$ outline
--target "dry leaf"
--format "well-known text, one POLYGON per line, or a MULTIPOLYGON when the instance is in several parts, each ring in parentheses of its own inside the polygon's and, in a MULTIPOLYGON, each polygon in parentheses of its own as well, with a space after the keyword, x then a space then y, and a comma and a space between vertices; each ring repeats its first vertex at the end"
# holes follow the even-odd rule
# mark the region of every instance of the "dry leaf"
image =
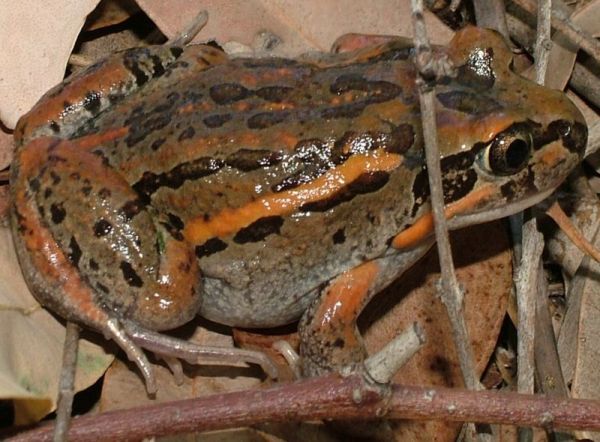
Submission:
MULTIPOLYGON (((375 2, 366 2, 362 0, 347 0, 340 2, 316 0, 305 0, 300 2, 292 0, 233 0, 226 2, 217 2, 206 0, 175 0, 168 2, 157 0, 139 0, 138 4, 158 26, 164 34, 171 38, 187 26, 191 19, 202 10, 207 10, 209 15, 208 23, 194 41, 216 40, 221 45, 231 41, 240 43, 253 48, 255 41, 261 32, 268 31, 281 39, 282 43, 274 49, 272 53, 281 56, 293 57, 311 50, 328 51, 336 38, 346 33, 386 34, 412 36, 409 1, 383 0, 375 2)), ((430 13, 426 12, 425 16, 430 37, 435 44, 447 44, 453 33, 430 13)))
MULTIPOLYGON (((382 315, 365 333, 365 339, 369 352, 373 353, 416 320, 423 327, 427 341, 425 345, 400 371, 394 378, 394 382, 412 385, 427 385, 451 387, 458 387, 463 385, 450 327, 444 307, 435 290, 435 283, 440 278, 437 253, 432 252, 369 304, 365 315, 382 315)), ((502 220, 452 232, 451 237, 458 279, 465 292, 465 318, 469 332, 478 375, 482 374, 495 347, 497 339, 506 311, 508 296, 512 288, 512 264, 506 225, 502 220)), ((419 422, 398 421, 394 426, 396 440, 427 441, 454 441, 461 424, 435 421, 419 422)))
POLYGON ((0 1, 0 39, 5 49, 0 52, 0 119, 7 128, 14 128, 18 118, 32 107, 42 94, 63 79, 67 61, 86 17, 100 0, 48 0, 41 3, 33 0, 25 0, 16 2, 0 1))
POLYGON ((140 11, 139 9, 133 0, 104 0, 97 6, 89 16, 85 27, 85 31, 90 31, 118 24, 123 22, 140 11))
MULTIPOLYGON (((0 400, 13 399, 15 406, 15 424, 25 424, 35 422, 55 409, 59 378, 62 361, 62 352, 65 330, 64 325, 48 312, 42 308, 30 294, 22 277, 15 253, 9 229, 2 226, 0 230, 0 337, 0 400)), ((81 341, 77 365, 76 390, 79 391, 93 384, 104 372, 113 358, 100 347, 87 341, 81 341)))
MULTIPOLYGON (((563 90, 571 76, 578 50, 579 49, 559 36, 553 39, 554 43, 549 55, 548 66, 545 81, 545 86, 555 89, 563 90)), ((589 3, 585 4, 571 15, 570 19, 574 24, 594 37, 600 37, 600 28, 597 23, 600 23, 600 0, 594 0, 589 3)))
MULTIPOLYGON (((566 384, 570 385, 571 397, 600 400, 600 354, 600 316, 598 312, 600 308, 600 299, 598 295, 600 291, 600 265, 596 262, 586 258, 572 282, 567 299, 567 309, 558 339, 558 350, 562 369, 566 384)), ((586 433, 579 436, 583 438, 588 438, 592 440, 600 440, 600 433, 586 433)), ((595 241, 596 248, 600 245, 600 241, 595 241)))
POLYGON ((8 167, 12 159, 13 151, 13 139, 12 135, 4 131, 0 124, 0 171, 8 167))

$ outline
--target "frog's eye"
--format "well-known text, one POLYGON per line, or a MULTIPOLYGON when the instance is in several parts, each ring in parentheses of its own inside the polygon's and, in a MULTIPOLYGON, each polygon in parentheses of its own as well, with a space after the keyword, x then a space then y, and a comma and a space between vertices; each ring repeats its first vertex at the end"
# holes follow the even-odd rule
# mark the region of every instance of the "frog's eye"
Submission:
POLYGON ((530 157, 533 142, 531 132, 523 128, 517 129, 510 129, 498 134, 482 153, 481 159, 481 163, 484 169, 490 173, 496 175, 511 175, 521 170, 527 164, 530 157))

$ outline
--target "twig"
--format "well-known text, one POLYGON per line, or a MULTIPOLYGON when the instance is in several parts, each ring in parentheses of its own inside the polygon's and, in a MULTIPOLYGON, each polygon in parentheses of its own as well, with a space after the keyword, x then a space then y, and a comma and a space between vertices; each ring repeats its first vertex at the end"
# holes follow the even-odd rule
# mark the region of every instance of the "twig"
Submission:
MULTIPOLYGON (((531 426, 552 426, 556 428, 600 430, 600 401, 573 399, 560 399, 537 395, 483 391, 474 392, 457 389, 436 389, 412 386, 392 385, 390 397, 382 399, 377 393, 363 395, 360 402, 356 402, 355 390, 369 391, 360 375, 354 375, 344 378, 334 374, 323 377, 308 379, 290 384, 278 385, 268 389, 235 392, 110 412, 93 416, 85 416, 74 419, 69 433, 70 441, 139 440, 150 437, 241 427, 267 422, 284 422, 329 419, 341 420, 381 418, 382 414, 391 419, 441 420, 460 422, 468 421, 531 426)), ((9 440, 15 442, 50 440, 52 428, 51 424, 20 434, 9 440)))
POLYGON ((550 51, 552 45, 551 34, 551 20, 552 4, 551 0, 538 0, 536 38, 534 57, 535 62, 536 82, 543 86, 548 64, 550 51))
POLYGON ((374 355, 370 357, 364 362, 365 368, 373 380, 382 384, 388 383, 391 379, 398 371, 424 344, 426 340, 423 329, 415 322, 402 333, 389 342, 385 347, 374 355))
POLYGON ((578 62, 577 62, 574 67, 569 83, 577 93, 584 97, 597 107, 600 107, 600 79, 593 74, 586 66, 578 62))
MULTIPOLYGON (((442 77, 441 73, 449 71, 449 61, 441 59, 435 60, 427 35, 423 14, 422 0, 411 0, 413 31, 416 53, 416 64, 419 74, 417 79, 422 125, 431 201, 437 247, 441 272, 441 278, 438 285, 438 292, 446 308, 450 322, 464 382, 468 389, 473 390, 481 388, 477 377, 463 310, 463 293, 456 279, 445 214, 443 188, 442 184, 440 154, 437 142, 437 134, 434 89, 425 80, 442 77)), ((476 428, 469 423, 465 429, 465 440, 470 441, 476 439, 476 428)))
POLYGON ((577 228, 564 212, 558 203, 554 202, 546 212, 556 223, 561 229, 564 234, 570 239, 572 243, 584 253, 600 263, 600 251, 592 244, 587 240, 579 228, 577 228))
POLYGON ((79 331, 79 325, 69 321, 66 326, 66 331, 63 352, 63 356, 62 367, 59 386, 56 424, 54 428, 53 442, 62 442, 67 440, 67 434, 70 424, 73 400, 75 391, 74 386, 78 349, 79 331))
MULTIPOLYGON (((432 209, 435 227, 435 233, 441 270, 441 295, 451 321, 455 343, 457 347, 460 364, 465 384, 469 389, 479 389, 479 384, 475 372, 472 354, 469 345, 469 340, 465 322, 462 313, 463 295, 456 278, 450 245, 446 220, 444 212, 442 181, 440 167, 440 156, 437 144, 437 133, 435 121, 435 107, 433 90, 421 79, 418 84, 427 165, 429 180, 432 209)), ((420 74, 431 71, 432 53, 422 19, 422 3, 418 0, 411 0, 417 65, 420 74)))
MULTIPOLYGON (((600 43, 587 33, 575 26, 564 14, 556 10, 552 10, 552 26, 563 35, 571 43, 587 52, 591 56, 598 62, 600 62, 600 43)), ((537 10, 537 2, 534 0, 511 0, 532 15, 535 15, 537 10)))
POLYGON ((523 242, 521 263, 518 270, 516 283, 518 312, 518 392, 532 395, 534 391, 534 347, 535 291, 537 287, 537 272, 544 245, 542 236, 537 229, 534 217, 525 223, 523 227, 523 242))
MULTIPOLYGON (((536 219, 532 218, 523 225, 522 236, 523 243, 521 259, 518 271, 517 292, 518 320, 518 370, 517 383, 519 392, 533 394, 534 390, 535 358, 535 351, 534 342, 536 318, 535 319, 539 272, 541 268, 541 256, 543 252, 544 244, 543 236, 538 232, 536 219)), ((538 0, 535 54, 535 70, 537 83, 543 85, 546 72, 551 41, 551 22, 550 18, 551 10, 551 0, 538 0)), ((518 435, 520 441, 531 440, 531 430, 527 428, 519 428, 518 435)))
POLYGON ((536 376, 537 382, 540 391, 548 395, 558 397, 568 397, 568 391, 565 384, 563 375, 560 364, 552 322, 548 306, 548 285, 544 273, 540 267, 538 274, 538 286, 536 304, 535 347, 535 354, 536 376))

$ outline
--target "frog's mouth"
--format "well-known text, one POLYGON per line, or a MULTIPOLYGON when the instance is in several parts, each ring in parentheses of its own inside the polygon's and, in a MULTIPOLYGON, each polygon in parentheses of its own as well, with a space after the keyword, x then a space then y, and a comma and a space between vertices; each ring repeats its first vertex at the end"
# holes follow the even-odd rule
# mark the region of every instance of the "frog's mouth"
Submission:
POLYGON ((448 227, 451 229, 456 229, 468 226, 482 223, 509 216, 524 210, 539 203, 551 195, 555 191, 556 187, 554 187, 521 200, 510 203, 506 205, 474 213, 457 214, 448 219, 448 227))

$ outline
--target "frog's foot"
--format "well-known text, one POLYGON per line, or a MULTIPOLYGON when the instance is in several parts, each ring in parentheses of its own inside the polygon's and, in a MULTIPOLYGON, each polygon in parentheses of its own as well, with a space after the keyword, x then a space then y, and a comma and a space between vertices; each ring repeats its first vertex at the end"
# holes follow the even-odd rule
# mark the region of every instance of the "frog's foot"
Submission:
POLYGON ((300 340, 300 353, 302 357, 302 370, 304 376, 316 376, 333 371, 341 372, 356 371, 362 371, 362 363, 365 359, 366 353, 363 342, 356 325, 356 321, 363 308, 368 302, 372 293, 371 287, 376 280, 379 272, 379 267, 374 261, 365 263, 345 272, 334 279, 323 290, 319 298, 306 312, 299 326, 300 340))
POLYGON ((137 345, 133 341, 127 334, 116 319, 112 318, 107 321, 105 331, 106 337, 114 340, 127 355, 129 359, 137 365, 145 381, 146 389, 148 394, 153 395, 157 392, 157 387, 153 369, 142 349, 137 345))
POLYGON ((183 373, 180 361, 182 359, 193 364, 208 362, 216 362, 224 364, 236 364, 240 362, 250 363, 259 365, 270 378, 278 378, 278 371, 275 365, 267 355, 260 352, 233 348, 205 346, 195 344, 159 333, 145 329, 130 321, 121 321, 111 318, 106 322, 105 334, 116 342, 127 355, 129 359, 135 363, 140 371, 145 381, 147 392, 152 395, 156 393, 157 387, 153 368, 142 349, 149 350, 162 358, 166 362, 179 385, 183 382, 183 373))
MULTIPOLYGON (((272 360, 263 352, 234 348, 206 346, 196 344, 146 329, 130 321, 124 321, 123 327, 133 343, 164 358, 170 358, 166 361, 171 367, 174 359, 182 359, 192 364, 199 364, 208 362, 233 365, 243 362, 259 365, 268 376, 274 379, 278 377, 278 369, 272 360)), ((173 369, 176 376, 178 371, 176 365, 173 369)))

